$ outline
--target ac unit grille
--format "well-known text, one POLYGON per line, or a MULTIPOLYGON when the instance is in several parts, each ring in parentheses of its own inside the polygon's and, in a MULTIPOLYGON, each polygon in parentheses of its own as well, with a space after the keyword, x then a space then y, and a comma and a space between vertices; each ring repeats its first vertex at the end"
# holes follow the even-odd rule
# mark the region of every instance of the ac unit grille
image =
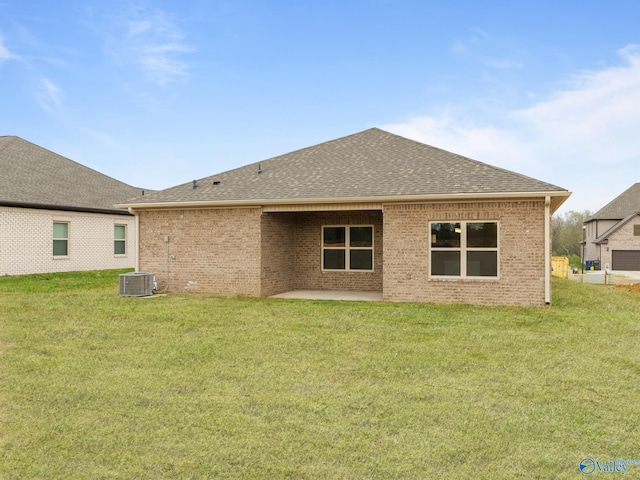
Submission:
POLYGON ((131 273, 121 274, 119 277, 119 292, 121 296, 149 296, 153 294, 155 279, 155 275, 153 274, 138 272, 133 272, 131 273))

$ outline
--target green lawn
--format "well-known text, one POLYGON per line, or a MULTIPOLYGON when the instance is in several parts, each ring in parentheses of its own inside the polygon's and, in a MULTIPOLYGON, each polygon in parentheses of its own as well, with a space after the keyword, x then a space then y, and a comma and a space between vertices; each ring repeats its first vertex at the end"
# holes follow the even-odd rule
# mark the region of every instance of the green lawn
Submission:
MULTIPOLYGON (((553 308, 515 308, 285 300, 176 295, 143 299, 118 296, 118 272, 0 277, 0 478, 62 479, 73 478, 101 479, 218 478, 275 479, 580 478, 579 463, 585 456, 601 461, 640 459, 640 294, 603 286, 554 280, 553 308)), ((639 465, 630 467, 625 477, 640 478, 639 465)))

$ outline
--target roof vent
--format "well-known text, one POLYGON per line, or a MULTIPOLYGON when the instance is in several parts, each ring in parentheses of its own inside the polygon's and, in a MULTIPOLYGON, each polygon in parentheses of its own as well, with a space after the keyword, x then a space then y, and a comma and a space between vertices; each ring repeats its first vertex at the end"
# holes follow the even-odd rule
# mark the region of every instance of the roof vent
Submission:
POLYGON ((261 163, 259 163, 258 168, 258 169, 257 173, 260 174, 262 173, 261 163))
POLYGON ((213 185, 220 185, 221 182, 216 180, 214 180, 213 183, 213 185))
POLYGON ((195 189, 197 188, 197 180, 193 180, 193 184, 192 188, 195 189))

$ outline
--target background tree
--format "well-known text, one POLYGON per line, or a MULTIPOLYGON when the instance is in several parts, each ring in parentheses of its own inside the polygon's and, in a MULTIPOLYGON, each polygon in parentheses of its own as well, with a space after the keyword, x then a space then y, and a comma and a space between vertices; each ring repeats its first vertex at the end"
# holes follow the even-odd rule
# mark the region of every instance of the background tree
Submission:
POLYGON ((552 249, 554 255, 565 256, 570 257, 574 255, 581 256, 581 243, 583 240, 583 231, 582 227, 585 220, 593 214, 588 210, 581 212, 571 211, 567 212, 563 215, 554 215, 552 218, 552 230, 553 234, 552 249))

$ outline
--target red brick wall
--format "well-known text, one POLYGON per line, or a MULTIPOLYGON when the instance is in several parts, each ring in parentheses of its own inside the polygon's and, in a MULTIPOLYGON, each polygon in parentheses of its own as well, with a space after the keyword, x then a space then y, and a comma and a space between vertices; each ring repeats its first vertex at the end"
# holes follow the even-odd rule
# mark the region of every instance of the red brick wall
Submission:
POLYGON ((391 301, 411 301, 445 303, 544 305, 544 201, 514 200, 513 201, 397 205, 391 204, 384 206, 385 253, 384 264, 384 299, 391 301), (429 278, 429 221, 453 221, 494 220, 499 222, 499 279, 453 279, 429 278))
POLYGON ((387 204, 383 211, 359 211, 268 213, 261 214, 261 208, 172 210, 140 212, 140 271, 156 273, 160 289, 165 288, 167 276, 167 248, 163 236, 169 235, 170 292, 203 292, 226 295, 266 296, 297 289, 360 291, 383 291, 385 300, 457 303, 544 305, 544 202, 536 200, 512 200, 514 201, 421 204, 387 204), (499 253, 499 279, 445 279, 429 277, 429 221, 490 220, 500 222, 499 253), (374 225, 374 272, 323 272, 321 266, 321 230, 323 225, 374 225))
POLYGON ((259 296, 261 290, 260 281, 261 277, 260 260, 261 242, 260 238, 261 212, 259 208, 234 209, 195 209, 152 211, 143 211, 139 213, 140 235, 140 271, 156 274, 159 289, 164 289, 167 282, 167 264, 170 270, 170 281, 169 292, 204 292, 225 295, 242 295, 259 296), (167 246, 164 242, 164 235, 169 235, 169 258, 167 262, 167 246))
POLYGON ((295 283, 296 289, 303 290, 365 291, 370 292, 382 292, 383 259, 382 211, 338 211, 336 212, 312 212, 296 214, 295 245, 295 283), (322 271, 321 258, 322 225, 374 225, 374 272, 346 272, 322 271))
POLYGON ((261 296, 269 296, 289 291, 295 290, 295 239, 296 219, 295 214, 287 213, 274 213, 272 214, 263 214, 261 220, 262 231, 261 236, 261 296))

